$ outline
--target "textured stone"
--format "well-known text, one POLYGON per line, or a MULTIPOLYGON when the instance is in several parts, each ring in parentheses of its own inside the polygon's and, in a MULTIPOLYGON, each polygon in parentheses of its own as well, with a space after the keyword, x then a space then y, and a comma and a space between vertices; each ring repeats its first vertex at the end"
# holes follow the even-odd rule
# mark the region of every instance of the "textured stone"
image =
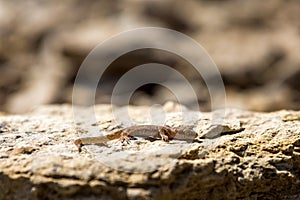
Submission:
MULTIPOLYGON (((202 137, 204 133, 208 133, 211 129, 212 113, 200 113, 190 112, 189 118, 186 123, 194 125, 193 129, 198 133, 199 142, 192 143, 185 141, 174 140, 167 143, 160 141, 151 142, 138 137, 126 146, 117 141, 112 141, 104 145, 86 145, 83 152, 79 153, 72 141, 80 136, 98 135, 108 133, 123 126, 114 121, 111 113, 111 107, 107 105, 97 105, 95 109, 98 121, 85 126, 75 127, 71 105, 41 107, 28 114, 17 116, 9 115, 0 117, 0 199, 175 199, 300 199, 300 111, 281 111, 269 113, 260 113, 237 110, 227 110, 225 120, 219 122, 218 126, 223 128, 223 132, 215 137, 202 137)), ((148 107, 130 107, 130 114, 134 123, 150 123, 147 117, 148 107)), ((175 112, 178 106, 171 107, 169 102, 165 107, 167 111, 166 116, 166 124, 176 126, 182 123, 179 112, 175 112)))
MULTIPOLYGON (((79 2, 72 0, 53 0, 41 3, 40 0, 23 1, 17 0, 0 0, 0 67, 1 71, 0 88, 0 110, 10 112, 19 113, 26 112, 36 105, 58 102, 72 102, 72 91, 75 77, 82 62, 94 47, 115 35, 133 28, 152 27, 164 27, 176 30, 189 36, 194 39, 205 48, 218 67, 226 87, 227 102, 230 106, 259 111, 271 111, 281 109, 300 109, 300 61, 299 57, 300 47, 299 27, 300 11, 300 3, 296 0, 283 0, 263 1, 259 0, 243 1, 236 0, 226 1, 172 0, 156 1, 150 0, 138 1, 126 0, 122 1, 88 0, 79 2)), ((188 62, 173 54, 162 51, 148 50, 144 50, 128 53, 113 62, 102 78, 103 87, 96 92, 96 103, 110 103, 113 87, 124 73, 136 66, 150 62, 165 64, 176 69, 189 80, 199 99, 201 109, 210 110, 210 97, 202 78, 188 62)), ((133 105, 151 105, 175 98, 166 88, 153 85, 142 88, 131 98, 133 105)), ((170 76, 166 77, 171 85, 182 91, 186 84, 170 76)), ((199 57, 198 52, 188 49, 185 42, 176 41, 177 49, 184 49, 192 55, 199 57)), ((126 47, 121 44, 108 47, 107 52, 113 52, 114 48, 126 47)), ((82 97, 86 96, 87 84, 82 84, 82 97)), ((184 100, 192 106, 190 95, 186 94, 184 100)), ((125 41, 127 46, 132 43, 125 41)), ((157 40, 151 36, 149 39, 157 40)), ((93 70, 89 73, 94 74, 93 70)))

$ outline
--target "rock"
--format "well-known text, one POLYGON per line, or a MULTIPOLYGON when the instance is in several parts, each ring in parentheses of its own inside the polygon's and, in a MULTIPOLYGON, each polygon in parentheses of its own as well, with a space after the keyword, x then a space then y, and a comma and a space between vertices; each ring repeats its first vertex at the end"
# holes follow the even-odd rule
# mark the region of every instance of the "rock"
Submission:
MULTIPOLYGON (((299 58, 300 46, 299 29, 300 7, 298 1, 275 0, 263 2, 259 0, 245 1, 203 1, 195 0, 185 1, 175 0, 155 1, 151 0, 139 1, 126 0, 118 3, 107 1, 91 0, 80 2, 68 0, 64 1, 56 0, 42 3, 38 0, 25 1, 13 0, 0 0, 0 67, 1 71, 0 88, 0 110, 16 113, 26 112, 37 105, 55 103, 71 103, 74 80, 82 62, 94 47, 115 35, 133 28, 152 27, 166 27, 183 33, 194 39, 205 48, 218 67, 227 90, 227 102, 240 108, 259 111, 272 111, 282 109, 299 109, 300 102, 299 81, 299 58)), ((196 92, 202 110, 210 110, 210 97, 202 78, 195 70, 186 59, 164 51, 146 49, 125 54, 113 62, 102 78, 101 87, 97 92, 96 103, 110 103, 113 87, 124 73, 136 66, 147 63, 162 63, 174 68, 187 78, 196 92)), ((152 84, 139 89, 132 99, 133 105, 151 105, 175 98, 166 88, 152 84)), ((184 49, 192 55, 199 57, 198 52, 194 52, 176 40, 179 49, 184 49)), ((181 91, 187 85, 176 80, 170 83, 181 91)), ((82 84, 82 97, 89 91, 88 84, 82 84)), ((107 48, 107 52, 112 52, 116 48, 120 48, 123 44, 119 44, 114 47, 107 48)), ((185 102, 193 106, 190 97, 186 92, 185 102)))
MULTIPOLYGON (((98 122, 78 127, 80 121, 74 121, 72 113, 72 107, 68 105, 39 107, 29 114, 0 116, 1 131, 0 138, 0 199, 300 199, 300 111, 282 111, 267 113, 261 113, 237 110, 226 110, 226 116, 224 121, 219 121, 219 126, 224 130, 216 137, 203 137, 200 142, 190 142, 173 140, 168 143, 161 141, 151 142, 138 137, 126 146, 117 141, 111 141, 104 145, 85 145, 85 151, 79 153, 73 142, 76 138, 83 136, 106 134, 120 128, 117 121, 112 120, 111 109, 110 105, 99 105, 95 106, 98 122)), ((199 115, 191 114, 189 120, 194 122, 193 130, 197 132, 199 138, 204 133, 211 131, 212 113, 198 113, 199 115)), ((147 107, 130 107, 130 112, 133 122, 147 124, 147 107)), ((173 126, 182 124, 176 106, 169 106, 166 115, 166 124, 173 126)))

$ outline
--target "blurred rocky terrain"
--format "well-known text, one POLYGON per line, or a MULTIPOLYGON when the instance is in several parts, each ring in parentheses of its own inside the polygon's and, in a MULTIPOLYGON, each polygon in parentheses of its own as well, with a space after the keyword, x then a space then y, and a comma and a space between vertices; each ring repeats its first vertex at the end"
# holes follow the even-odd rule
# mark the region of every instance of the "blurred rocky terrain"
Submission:
MULTIPOLYGON (((138 1, 134 0, 113 0, 109 1, 89 0, 84 1, 74 0, 59 1, 55 0, 50 1, 36 0, 29 1, 13 0, 0 0, 0 110, 17 113, 27 111, 40 104, 72 102, 73 83, 80 65, 85 57, 97 44, 113 35, 129 29, 147 26, 154 26, 170 28, 186 34, 194 39, 204 47, 218 66, 223 78, 226 88, 227 106, 260 111, 269 111, 281 109, 300 109, 300 61, 299 57, 300 47, 300 2, 296 0, 249 1, 229 0, 224 1, 190 0, 186 1, 172 0, 161 1, 155 0, 138 1)), ((154 50, 132 52, 122 56, 112 64, 105 74, 105 85, 97 91, 96 103, 105 103, 110 102, 110 96, 114 83, 127 71, 137 65, 155 61, 163 63, 173 67, 186 76, 195 88, 202 110, 209 110, 210 99, 204 84, 195 73, 189 64, 175 56, 168 53, 154 50)), ((172 98, 167 90, 156 85, 147 85, 140 88, 133 98, 131 103, 135 105, 149 105, 155 103, 162 103, 172 98)))

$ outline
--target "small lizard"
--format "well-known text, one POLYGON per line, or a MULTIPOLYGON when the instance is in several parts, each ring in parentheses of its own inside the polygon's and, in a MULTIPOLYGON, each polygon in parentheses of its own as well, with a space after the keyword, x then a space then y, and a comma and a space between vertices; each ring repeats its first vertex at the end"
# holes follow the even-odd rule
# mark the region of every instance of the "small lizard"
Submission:
POLYGON ((176 139, 187 140, 194 140, 198 134, 190 128, 186 127, 172 128, 168 126, 150 125, 136 125, 138 126, 133 126, 119 130, 109 134, 103 136, 93 137, 85 137, 77 139, 74 142, 78 149, 80 153, 82 148, 86 144, 98 144, 105 143, 111 140, 118 139, 122 142, 127 142, 135 136, 139 137, 143 137, 151 141, 160 140, 160 139, 166 142, 168 142, 176 137, 176 139))

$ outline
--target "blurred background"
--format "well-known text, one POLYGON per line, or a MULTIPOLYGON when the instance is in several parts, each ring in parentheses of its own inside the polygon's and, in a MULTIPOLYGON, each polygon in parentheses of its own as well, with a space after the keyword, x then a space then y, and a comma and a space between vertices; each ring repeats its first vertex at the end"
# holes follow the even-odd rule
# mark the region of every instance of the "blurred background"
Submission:
MULTIPOLYGON (((270 0, 266 1, 254 0, 249 1, 235 0, 189 0, 185 1, 175 0, 109 0, 67 0, 63 1, 57 0, 0 0, 0 111, 12 113, 22 113, 30 110, 35 106, 43 104, 72 103, 72 91, 77 72, 83 60, 92 49, 102 41, 116 34, 129 29, 148 26, 163 27, 179 31, 193 38, 205 48, 220 70, 226 88, 227 106, 258 111, 271 111, 281 109, 300 109, 300 0, 270 0)), ((125 54, 112 63, 103 76, 103 86, 99 87, 96 97, 96 103, 109 103, 111 93, 115 83, 125 72, 138 65, 151 62, 163 63, 176 69, 186 77, 193 86, 198 96, 198 100, 202 110, 209 111, 210 107, 210 99, 203 81, 190 64, 175 55, 162 51, 150 49, 136 51, 125 54)), ((130 100, 133 105, 151 105, 156 103, 160 104, 175 97, 168 90, 158 85, 148 84, 138 89, 130 100)), ((171 80, 173 84, 180 88, 180 83, 175 80, 171 80)))

